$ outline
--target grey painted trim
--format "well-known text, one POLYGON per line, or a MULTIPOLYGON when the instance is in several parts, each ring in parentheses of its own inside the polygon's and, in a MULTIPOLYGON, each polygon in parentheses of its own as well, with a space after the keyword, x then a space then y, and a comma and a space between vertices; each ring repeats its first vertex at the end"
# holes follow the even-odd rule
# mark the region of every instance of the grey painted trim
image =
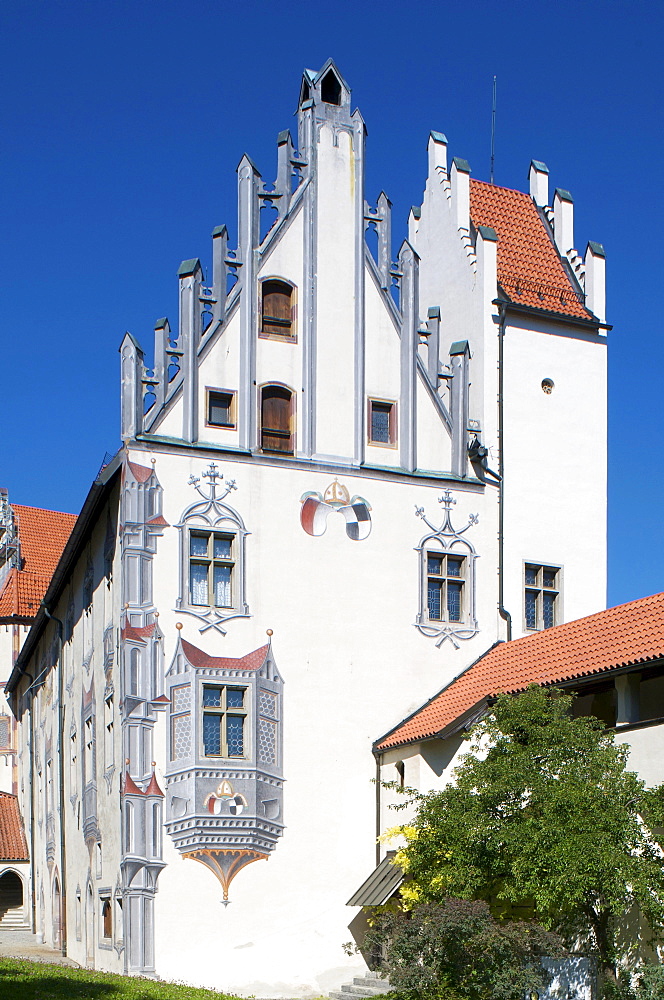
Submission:
POLYGON ((200 336, 200 315, 199 298, 202 272, 199 263, 196 259, 194 271, 179 277, 179 341, 182 351, 183 389, 183 439, 190 441, 196 441, 198 432, 198 376, 197 353, 200 336))
POLYGON ((427 350, 427 369, 429 378, 432 386, 437 393, 439 383, 440 347, 440 308, 436 306, 428 308, 426 325, 429 331, 427 350))
POLYGON ((450 353, 450 365, 453 376, 451 386, 451 412, 453 430, 452 435, 452 471, 459 476, 464 476, 468 466, 467 450, 466 446, 467 436, 469 401, 469 348, 466 341, 464 349, 461 353, 450 353))
POLYGON ((285 234, 303 206, 304 198, 304 191, 311 185, 308 178, 300 184, 293 196, 291 204, 284 216, 279 218, 266 235, 258 250, 259 266, 265 264, 273 251, 285 234))
POLYGON ((353 135, 355 180, 354 188, 355 212, 354 267, 354 377, 355 381, 354 404, 354 458, 357 463, 362 463, 365 455, 365 418, 366 413, 365 400, 365 274, 364 259, 366 246, 365 235, 364 185, 365 137, 366 132, 364 123, 358 111, 353 114, 354 131, 353 135))
POLYGON ((444 403, 438 394, 431 381, 427 369, 418 353, 417 358, 417 372, 429 395, 448 433, 452 435, 452 419, 448 410, 444 403))
POLYGON ((389 291, 382 286, 382 282, 379 270, 375 260, 368 246, 365 244, 365 263, 387 310, 397 333, 400 337, 401 329, 401 317, 396 305, 389 291))
POLYGON ((258 187, 260 175, 246 155, 240 162, 238 169, 238 258, 242 263, 241 283, 240 316, 240 371, 238 393, 238 425, 241 447, 250 448, 255 447, 255 388, 256 344, 256 297, 255 288, 256 254, 259 233, 258 204, 258 187))
POLYGON ((418 337, 417 333, 419 312, 418 303, 418 268, 419 258, 408 242, 404 240, 399 257, 402 270, 401 286, 402 324, 400 361, 400 465, 408 471, 413 471, 417 466, 416 443, 416 377, 418 353, 417 349, 418 337))
POLYGON ((422 634, 437 640, 435 644, 438 649, 448 640, 458 650, 460 641, 473 638, 479 630, 476 614, 476 598, 475 561, 478 555, 473 545, 463 536, 467 530, 478 523, 478 515, 471 514, 466 525, 456 530, 451 523, 451 506, 456 502, 448 489, 444 496, 439 498, 439 502, 443 504, 445 512, 442 524, 438 528, 427 518, 422 507, 416 507, 416 516, 420 517, 430 530, 420 541, 416 549, 419 554, 420 568, 419 593, 419 611, 414 624, 422 634), (467 587, 465 620, 461 622, 437 621, 429 619, 428 610, 427 577, 428 573, 427 560, 427 546, 433 541, 446 554, 462 555, 467 561, 467 571, 465 579, 467 587))
POLYGON ((318 222, 317 202, 318 194, 317 169, 317 149, 313 134, 313 107, 300 114, 301 148, 305 149, 308 160, 308 172, 302 196, 304 207, 303 257, 304 285, 301 296, 302 314, 302 406, 301 410, 302 434, 301 452, 309 458, 314 455, 316 447, 316 429, 317 409, 316 405, 317 317, 317 244, 318 222))
POLYGON ((360 466, 352 465, 346 458, 336 462, 333 456, 320 456, 321 461, 314 464, 307 459, 290 456, 279 458, 270 455, 200 443, 188 444, 176 439, 160 438, 145 435, 131 446, 134 450, 140 450, 143 444, 153 455, 156 448, 161 446, 166 454, 177 452, 193 456, 199 454, 219 461, 220 456, 227 455, 229 459, 240 464, 279 466, 289 466, 294 469, 319 472, 340 473, 367 478, 387 481, 394 480, 416 484, 424 482, 434 485, 450 482, 456 486, 460 484, 470 487, 469 492, 484 492, 485 484, 473 476, 461 478, 448 471, 441 472, 420 469, 409 472, 399 467, 381 466, 374 463, 365 463, 360 466))

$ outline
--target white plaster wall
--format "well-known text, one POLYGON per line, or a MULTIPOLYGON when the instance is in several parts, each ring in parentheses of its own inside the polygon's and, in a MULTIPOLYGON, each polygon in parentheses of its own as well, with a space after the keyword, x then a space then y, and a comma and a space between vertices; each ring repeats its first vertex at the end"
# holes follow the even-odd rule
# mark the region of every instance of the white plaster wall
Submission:
POLYGON ((628 767, 637 772, 649 788, 664 783, 664 725, 650 725, 642 728, 632 730, 625 732, 618 728, 615 738, 617 743, 629 745, 629 754, 628 767))
POLYGON ((505 338, 505 468, 506 607, 512 612, 515 637, 523 631, 523 560, 564 567, 560 620, 573 620, 606 607, 606 418, 605 343, 602 337, 580 334, 576 336, 557 335, 543 325, 536 329, 509 325, 505 338), (547 377, 556 384, 550 396, 543 392, 540 382, 547 377))
POLYGON ((351 135, 342 131, 337 132, 338 145, 333 145, 333 129, 326 124, 320 128, 318 154, 317 215, 317 359, 316 364, 317 398, 316 448, 319 455, 348 456, 353 455, 355 382, 354 343, 355 261, 353 252, 355 225, 355 162, 351 135))
MULTIPOLYGON (((271 465, 217 459, 220 469, 239 486, 226 500, 241 514, 250 533, 247 539, 248 604, 253 617, 228 622, 226 638, 210 630, 201 635, 196 619, 175 610, 178 572, 178 532, 167 528, 158 543, 155 595, 169 664, 177 637, 176 622, 183 623, 182 636, 212 655, 240 656, 264 644, 266 628, 274 629, 273 650, 284 681, 285 834, 270 859, 247 867, 232 882, 228 908, 221 906, 221 887, 204 867, 178 857, 166 837, 165 858, 170 863, 160 877, 156 903, 157 969, 163 977, 175 977, 268 997, 300 991, 314 995, 332 988, 352 974, 353 962, 344 957, 340 944, 349 938, 347 899, 373 868, 375 851, 372 741, 428 698, 495 639, 495 511, 481 494, 458 492, 452 520, 462 526, 470 513, 480 512, 480 524, 470 529, 469 537, 486 558, 477 595, 482 633, 455 651, 448 641, 440 650, 413 626, 418 609, 419 565, 415 549, 427 529, 413 512, 421 504, 438 524, 442 519, 439 483, 422 484, 383 477, 336 474, 352 495, 358 492, 372 505, 373 533, 362 543, 347 538, 342 517, 331 515, 325 535, 310 538, 299 525, 300 496, 307 491, 323 492, 336 476, 329 472, 271 465)), ((199 476, 208 463, 198 456, 157 455, 156 473, 164 489, 164 517, 173 525, 196 496, 186 482, 191 474, 199 476)), ((166 760, 166 724, 160 719, 155 736, 156 760, 166 760)), ((150 456, 136 452, 131 459, 148 466, 150 456)))

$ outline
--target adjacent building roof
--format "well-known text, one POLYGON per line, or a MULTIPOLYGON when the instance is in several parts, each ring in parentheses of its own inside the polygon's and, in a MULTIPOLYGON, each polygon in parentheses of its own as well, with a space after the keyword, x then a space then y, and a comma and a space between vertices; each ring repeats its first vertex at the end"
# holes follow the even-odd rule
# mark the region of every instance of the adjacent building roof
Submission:
POLYGON ((391 851, 381 862, 350 899, 346 905, 353 906, 372 906, 383 905, 393 896, 404 880, 404 871, 392 861, 396 852, 391 851))
POLYGON ((0 619, 11 618, 29 619, 34 618, 76 521, 75 515, 15 504, 10 504, 15 520, 20 546, 20 566, 10 569, 0 592, 0 619))
POLYGON ((664 658, 664 593, 660 593, 508 642, 498 643, 455 679, 429 702, 378 741, 374 749, 380 751, 440 735, 464 717, 471 717, 474 709, 489 698, 504 692, 517 693, 531 684, 552 685, 664 658))
POLYGON ((0 861, 28 861, 29 857, 27 843, 19 810, 17 797, 8 793, 0 792, 0 861))
POLYGON ((593 315, 584 307, 582 295, 571 279, 532 198, 528 194, 470 179, 470 213, 473 224, 477 227, 481 225, 493 228, 498 236, 497 249, 497 261, 498 283, 513 304, 587 320, 593 315))

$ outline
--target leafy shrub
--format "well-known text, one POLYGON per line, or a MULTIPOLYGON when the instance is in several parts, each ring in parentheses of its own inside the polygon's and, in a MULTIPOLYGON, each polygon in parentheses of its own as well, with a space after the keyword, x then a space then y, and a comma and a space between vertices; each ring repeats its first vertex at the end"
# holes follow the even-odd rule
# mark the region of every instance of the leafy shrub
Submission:
POLYGON ((498 922, 485 902, 446 898, 440 904, 423 904, 408 912, 398 911, 377 913, 365 941, 365 948, 380 950, 384 957, 381 969, 388 977, 393 990, 404 1000, 494 1000, 522 1000, 527 991, 541 992, 551 980, 551 975, 541 964, 541 957, 561 957, 566 953, 558 936, 533 923, 521 921, 498 922))

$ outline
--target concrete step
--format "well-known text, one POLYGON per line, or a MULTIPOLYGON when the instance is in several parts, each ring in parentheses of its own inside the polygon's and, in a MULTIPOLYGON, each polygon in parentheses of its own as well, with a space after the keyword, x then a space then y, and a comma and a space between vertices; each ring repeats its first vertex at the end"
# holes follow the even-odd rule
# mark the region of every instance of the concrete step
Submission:
POLYGON ((354 1000, 354 998, 368 998, 380 996, 388 992, 391 988, 389 981, 378 976, 374 973, 370 972, 362 976, 355 977, 352 984, 346 984, 342 985, 340 990, 329 993, 330 1000, 354 1000))

